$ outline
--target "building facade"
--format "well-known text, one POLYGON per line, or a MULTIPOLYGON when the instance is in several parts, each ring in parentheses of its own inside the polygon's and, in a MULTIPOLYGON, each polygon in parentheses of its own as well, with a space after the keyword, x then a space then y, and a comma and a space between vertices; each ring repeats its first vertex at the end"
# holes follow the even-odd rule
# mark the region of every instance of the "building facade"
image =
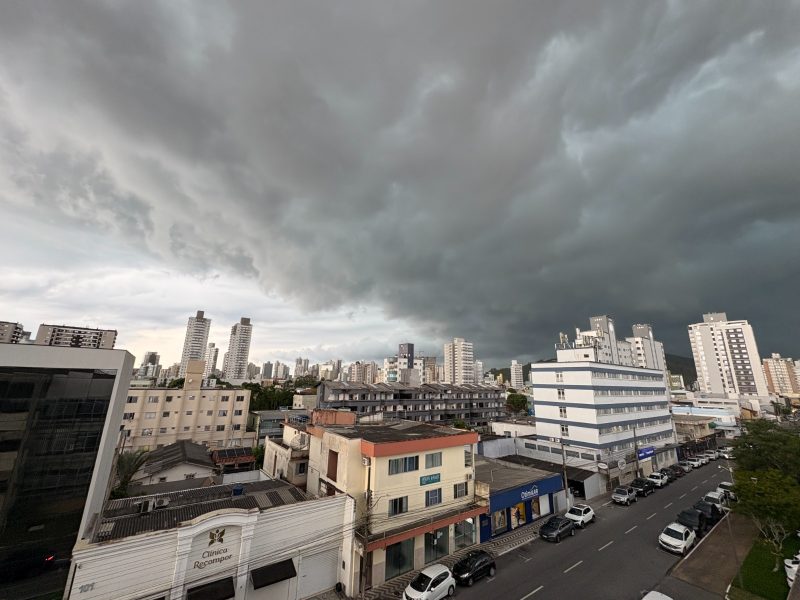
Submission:
POLYGON ((217 367, 219 355, 219 348, 213 343, 209 343, 206 348, 204 356, 205 366, 203 375, 205 379, 214 377, 217 367))
POLYGON ((225 363, 223 366, 223 375, 226 380, 241 380, 248 379, 247 373, 250 347, 252 334, 252 325, 249 318, 242 317, 239 323, 232 325, 228 349, 228 351, 225 356, 225 363))
POLYGON ((475 363, 474 357, 473 344, 464 340, 463 338, 454 338, 453 342, 444 344, 444 366, 443 383, 459 385, 470 384, 475 384, 475 375, 474 371, 475 363))
POLYGON ((185 377, 189 360, 203 360, 205 356, 211 324, 211 319, 204 318, 204 311, 197 311, 196 316, 188 318, 188 320, 178 377, 185 377))
POLYGON ((637 324, 632 327, 633 333, 633 337, 625 338, 631 345, 633 365, 639 367, 666 371, 666 361, 664 347, 662 342, 655 340, 652 328, 649 324, 637 324))
POLYGON ((769 393, 779 395, 783 395, 800 394, 800 381, 795 363, 791 358, 782 358, 780 354, 773 353, 769 359, 763 359, 763 368, 769 393))
POLYGON ((30 333, 25 331, 21 323, 0 321, 0 343, 21 343, 25 338, 26 332, 29 339, 30 333))
POLYGON ((248 431, 247 423, 251 392, 245 389, 202 388, 204 362, 189 360, 183 388, 129 388, 121 419, 125 451, 144 449, 151 450, 183 440, 190 440, 212 448, 236 446, 253 446, 256 441, 256 431, 248 431))
POLYGON ((515 389, 519 391, 523 388, 524 384, 523 375, 523 366, 516 361, 517 360, 512 360, 510 370, 510 386, 515 389))
POLYGON ((752 327, 746 320, 729 321, 725 313, 709 313, 703 315, 703 322, 689 325, 689 338, 695 363, 700 391, 704 393, 729 394, 744 396, 767 396, 768 392, 766 380, 752 327))
POLYGON ((108 330, 59 325, 41 324, 38 329, 35 344, 41 345, 80 348, 113 349, 117 334, 117 330, 108 330))
POLYGON ((49 555, 68 562, 75 542, 85 536, 94 517, 100 512, 107 496, 125 397, 134 364, 133 356, 122 350, 81 349, 0 343, 0 422, 2 426, 0 450, 0 573, 16 575, 16 581, 0 578, 0 597, 24 600, 32 594, 61 594, 67 581, 67 571, 49 572, 45 560, 49 555))

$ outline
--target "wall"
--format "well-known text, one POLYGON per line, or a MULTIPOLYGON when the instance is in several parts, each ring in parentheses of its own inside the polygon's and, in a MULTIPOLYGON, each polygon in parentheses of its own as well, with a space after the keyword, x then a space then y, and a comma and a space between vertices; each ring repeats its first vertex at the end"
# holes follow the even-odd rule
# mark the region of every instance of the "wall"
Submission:
POLYGON ((131 483, 137 483, 146 485, 156 483, 166 482, 182 481, 186 479, 201 479, 215 475, 215 471, 213 467, 206 467, 194 464, 182 463, 169 468, 149 475, 142 470, 138 471, 131 483), (189 474, 194 474, 194 477, 185 477, 189 474))

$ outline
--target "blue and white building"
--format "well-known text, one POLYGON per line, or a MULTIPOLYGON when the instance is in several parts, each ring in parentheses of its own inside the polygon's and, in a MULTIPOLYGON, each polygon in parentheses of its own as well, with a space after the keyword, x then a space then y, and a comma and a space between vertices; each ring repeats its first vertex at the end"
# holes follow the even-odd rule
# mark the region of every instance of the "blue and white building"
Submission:
POLYGON ((664 370, 634 366, 629 347, 618 348, 613 321, 605 316, 592 318, 593 330, 586 332, 578 331, 574 342, 569 342, 563 333, 557 348, 557 363, 532 363, 531 372, 534 411, 536 420, 536 452, 552 460, 554 453, 563 456, 567 464, 607 474, 610 485, 629 481, 639 473, 645 475, 676 461, 676 440, 670 410, 664 370))

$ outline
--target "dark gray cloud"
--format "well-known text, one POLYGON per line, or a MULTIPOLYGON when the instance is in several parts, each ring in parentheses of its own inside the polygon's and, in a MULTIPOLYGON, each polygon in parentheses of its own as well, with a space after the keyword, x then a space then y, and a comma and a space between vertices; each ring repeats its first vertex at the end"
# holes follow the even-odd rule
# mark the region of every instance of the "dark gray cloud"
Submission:
POLYGON ((4 146, 0 198, 8 202, 36 201, 42 210, 104 226, 112 226, 143 252, 199 273, 220 270, 258 278, 263 290, 309 310, 375 305, 433 341, 460 335, 476 341, 478 355, 490 360, 548 355, 557 331, 585 325, 590 314, 612 313, 621 325, 650 321, 671 352, 687 352, 685 327, 706 311, 723 310, 756 326, 762 352, 795 353, 784 332, 796 328, 800 245, 800 7, 794 2, 565 2, 241 3, 182 6, 172 3, 5 3, 0 9, 0 129, 15 134, 4 146))

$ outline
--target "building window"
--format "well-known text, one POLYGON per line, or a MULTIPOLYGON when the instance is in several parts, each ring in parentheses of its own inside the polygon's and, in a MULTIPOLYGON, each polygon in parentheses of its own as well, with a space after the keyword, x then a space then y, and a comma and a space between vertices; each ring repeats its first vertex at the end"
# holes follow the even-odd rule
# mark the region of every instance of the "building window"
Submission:
POLYGON ((473 461, 472 446, 470 445, 464 445, 464 467, 470 467, 473 465, 473 461))
POLYGON ((190 429, 190 427, 188 426, 184 426, 183 429, 184 432, 188 432, 190 429))
POLYGON ((390 499, 389 502, 389 511, 388 513, 390 517, 400 514, 406 513, 408 510, 408 496, 398 498, 390 499))
POLYGON ((243 402, 244 400, 244 395, 238 395, 240 396, 236 396, 236 401, 239 402, 243 402))
POLYGON ((211 429, 210 425, 205 425, 203 430, 206 431, 210 431, 211 429))
POLYGON ((328 455, 327 474, 327 478, 335 482, 337 477, 338 469, 338 452, 329 449, 328 455))
POLYGON ((185 479, 195 479, 196 475, 196 473, 185 473, 184 475, 185 479))
POLYGON ((147 437, 152 436, 153 430, 148 428, 149 429, 143 429, 142 432, 142 436, 147 437))
POLYGON ((556 370, 555 375, 556 382, 563 382, 563 372, 559 371, 557 371, 556 370))
POLYGON ((191 416, 193 413, 194 412, 190 410, 185 412, 187 416, 191 416))
POLYGON ((425 454, 425 468, 428 469, 432 468, 441 467, 442 463, 442 453, 440 452, 425 454))
POLYGON ((298 464, 297 474, 304 474, 306 473, 307 463, 303 462, 299 463, 298 464))
POLYGON ((234 410, 234 416, 241 416, 243 412, 242 410, 234 410))
POLYGON ((468 485, 466 481, 461 483, 454 484, 454 498, 458 498, 465 497, 468 492, 468 485))
POLYGON ((133 420, 135 417, 135 413, 124 413, 123 416, 123 420, 133 420))
POLYGON ((165 400, 167 401, 165 402, 172 402, 173 398, 173 396, 166 396, 165 400))
POLYGON ((225 425, 217 425, 216 427, 216 431, 219 432, 226 430, 225 429, 225 425))
POLYGON ((237 431, 241 430, 241 424, 233 424, 232 426, 233 430, 237 431))
POLYGON ((162 412, 162 417, 166 417, 165 418, 170 416, 170 412, 169 411, 166 411, 162 412))
POLYGON ((213 416, 213 410, 208 410, 206 414, 208 415, 206 416, 213 416))
POLYGON ((154 412, 146 412, 145 415, 145 419, 152 419, 156 418, 156 413, 154 412))
POLYGON ((159 483, 163 483, 167 481, 167 477, 163 476, 165 477, 159 477, 158 479, 159 483))
POLYGON ((564 437, 569 437, 569 426, 564 424, 560 425, 561 435, 564 437))
POLYGON ((162 434, 166 434, 167 432, 167 428, 165 427, 161 427, 163 428, 159 428, 159 433, 162 434))
POLYGON ((137 403, 138 399, 136 396, 128 396, 127 399, 127 403, 137 403))
POLYGON ((563 388, 558 388, 557 391, 557 395, 559 400, 564 400, 565 398, 565 389, 563 388))
POLYGON ((149 396, 148 399, 148 403, 158 403, 159 399, 158 396, 149 396))
POLYGON ((559 409, 559 416, 562 418, 567 418, 567 408, 564 406, 560 406, 559 409))
POLYGON ((218 412, 218 416, 221 417, 226 417, 228 413, 228 411, 226 410, 219 410, 218 412))
POLYGON ((429 490, 425 492, 425 503, 426 507, 428 507, 440 504, 442 501, 441 487, 437 489, 429 490))
POLYGON ((394 459, 389 459, 389 475, 391 475, 419 470, 419 456, 411 456, 407 457, 394 459))
POLYGON ((228 402, 229 400, 229 396, 222 396, 221 398, 221 402, 228 402))

